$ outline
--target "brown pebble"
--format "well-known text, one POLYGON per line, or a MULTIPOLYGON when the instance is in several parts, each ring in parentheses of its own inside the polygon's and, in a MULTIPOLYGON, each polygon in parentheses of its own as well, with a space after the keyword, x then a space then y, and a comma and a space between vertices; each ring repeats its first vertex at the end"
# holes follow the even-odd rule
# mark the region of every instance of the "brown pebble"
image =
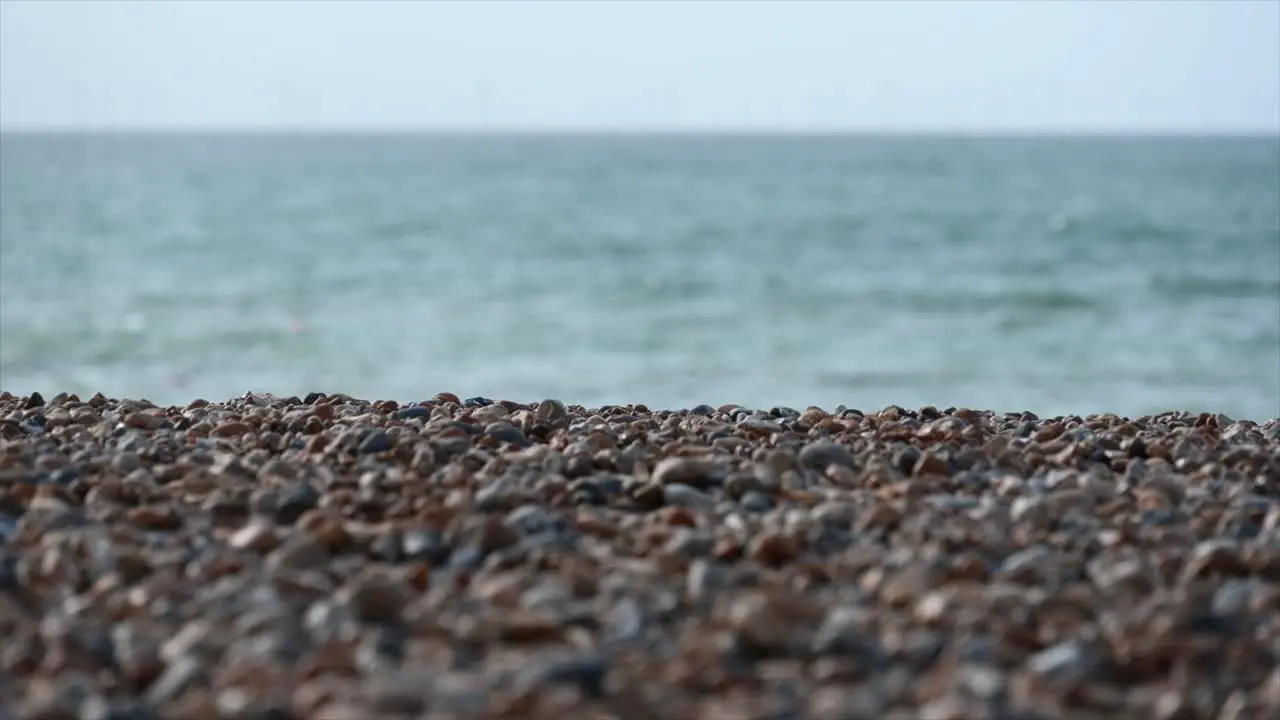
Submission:
POLYGON ((661 485, 678 483, 696 487, 715 468, 714 463, 704 459, 681 457, 670 457, 662 459, 655 467, 652 474, 653 482, 661 485))
POLYGON ((768 532, 757 537, 751 541, 747 554, 753 560, 767 567, 774 568, 780 568, 791 562, 798 554, 797 544, 790 537, 778 532, 768 532))
POLYGON ((563 628, 553 618, 532 613, 522 613, 516 612, 495 620, 496 636, 500 641, 517 644, 551 642, 559 640, 563 637, 563 628))
POLYGON ((933 475, 946 476, 950 473, 946 461, 930 452, 926 452, 921 455, 914 465, 912 472, 913 476, 918 477, 928 475, 933 475))
POLYGON ((210 433, 211 437, 226 438, 236 438, 251 432, 251 428, 246 423, 235 421, 228 421, 216 425, 210 433))
POLYGON ((351 538, 344 526, 343 519, 333 512, 324 509, 307 511, 298 519, 298 527, 309 534, 323 546, 331 551, 335 551, 345 547, 351 538))
POLYGON ((259 553, 265 553, 269 552, 279 545, 279 539, 273 527, 262 521, 253 521, 236 531, 228 540, 228 545, 236 549, 249 550, 259 553))
POLYGON ((128 514, 128 522, 137 527, 152 530, 164 531, 175 530, 182 526, 182 517, 166 506, 149 505, 132 509, 128 514))
POLYGON ((370 710, 364 706, 350 701, 338 701, 324 705, 309 716, 314 720, 366 720, 370 715, 370 710))
POLYGON ((387 624, 399 622, 404 608, 410 597, 406 587, 383 573, 371 572, 354 579, 340 590, 336 600, 341 604, 347 605, 356 619, 361 622, 387 624))
POLYGON ((695 514, 687 508, 669 506, 662 508, 655 514, 659 522, 670 526, 687 527, 697 527, 697 519, 695 514))

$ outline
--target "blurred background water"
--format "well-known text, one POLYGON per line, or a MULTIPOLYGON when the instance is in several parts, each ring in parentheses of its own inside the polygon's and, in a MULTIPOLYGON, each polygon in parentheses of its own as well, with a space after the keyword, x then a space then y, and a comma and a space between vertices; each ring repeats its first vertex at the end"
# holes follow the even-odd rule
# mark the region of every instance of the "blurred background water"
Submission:
POLYGON ((176 403, 263 391, 284 395, 320 391, 413 402, 441 391, 527 401, 553 396, 573 403, 642 402, 661 408, 733 402, 754 406, 961 406, 1041 413, 1212 411, 1260 420, 1280 414, 1280 139, 943 138, 939 137, 11 135, 0 137, 0 390, 96 392, 176 403))

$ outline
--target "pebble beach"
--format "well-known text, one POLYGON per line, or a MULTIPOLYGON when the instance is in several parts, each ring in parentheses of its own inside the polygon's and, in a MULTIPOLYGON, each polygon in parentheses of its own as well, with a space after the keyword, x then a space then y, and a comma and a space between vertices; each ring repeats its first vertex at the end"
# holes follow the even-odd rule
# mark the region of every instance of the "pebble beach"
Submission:
POLYGON ((141 400, 0 393, 0 718, 31 720, 491 718, 723 719, 1211 718, 1241 720, 1280 714, 1280 420, 1257 423, 1211 413, 1043 418, 960 408, 746 408, 732 405, 665 411, 634 404, 587 408, 552 401, 519 403, 442 394, 409 404, 313 393, 303 398, 256 395, 163 408, 141 400))

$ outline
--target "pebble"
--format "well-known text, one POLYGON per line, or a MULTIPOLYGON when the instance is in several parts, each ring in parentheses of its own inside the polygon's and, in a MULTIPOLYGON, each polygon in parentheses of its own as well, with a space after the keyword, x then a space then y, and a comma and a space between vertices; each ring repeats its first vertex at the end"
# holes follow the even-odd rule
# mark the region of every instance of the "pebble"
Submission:
POLYGON ((396 410, 392 413, 392 417, 397 420, 418 419, 430 419, 432 415, 430 407, 419 406, 412 406, 396 410))
POLYGON ((825 471, 832 465, 837 465, 849 468, 856 468, 857 463, 853 454, 846 446, 837 443, 826 441, 821 441, 808 444, 800 450, 798 458, 801 465, 820 471, 825 471))
POLYGON ((354 579, 341 589, 335 599, 337 603, 348 608, 353 618, 360 622, 388 624, 399 622, 404 607, 411 597, 407 588, 403 584, 394 581, 383 574, 368 574, 354 579))
POLYGON ((662 491, 663 499, 667 504, 688 509, 708 509, 715 506, 715 501, 709 496, 688 485, 677 483, 664 485, 662 491))
POLYGON ((391 450, 393 446, 389 436, 385 431, 379 430, 372 430, 359 442, 358 449, 359 454, 371 454, 385 452, 391 450))
POLYGON ((313 393, 302 399, 261 394, 167 409, 120 398, 0 394, 0 716, 147 720, 164 717, 344 718, 391 717, 1057 717, 1248 718, 1280 715, 1280 662, 1270 640, 1280 634, 1280 420, 1258 424, 1209 413, 1051 418, 964 409, 746 408, 734 405, 659 412, 637 404, 586 409, 553 399, 527 404, 441 393, 410 404, 313 393))
POLYGON ((699 486, 705 478, 713 472, 715 468, 714 464, 706 460, 681 457, 663 458, 653 470, 652 481, 663 485, 680 484, 699 486))

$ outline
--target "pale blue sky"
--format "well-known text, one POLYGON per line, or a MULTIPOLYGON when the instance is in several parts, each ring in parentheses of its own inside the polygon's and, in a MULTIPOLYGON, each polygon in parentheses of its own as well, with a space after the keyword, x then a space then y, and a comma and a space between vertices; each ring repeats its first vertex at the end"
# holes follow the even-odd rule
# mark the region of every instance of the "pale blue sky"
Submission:
POLYGON ((921 130, 1280 131, 1280 0, 988 1, 703 2, 610 0, 563 2, 382 2, 209 0, 198 2, 0 0, 0 126, 44 126, 460 128, 771 128, 921 130))

